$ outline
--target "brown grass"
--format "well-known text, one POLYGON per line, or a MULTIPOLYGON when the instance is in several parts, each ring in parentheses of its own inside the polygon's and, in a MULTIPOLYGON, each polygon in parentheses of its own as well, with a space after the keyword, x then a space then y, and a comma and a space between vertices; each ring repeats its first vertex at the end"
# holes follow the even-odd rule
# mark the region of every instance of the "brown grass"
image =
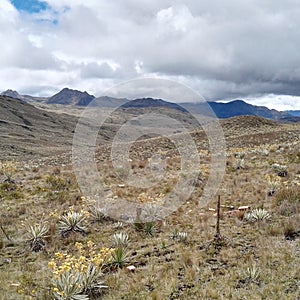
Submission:
MULTIPOLYGON (((264 207, 271 215, 271 220, 260 224, 243 222, 243 212, 226 218, 226 208, 221 209, 220 229, 227 242, 217 248, 211 247, 204 247, 215 235, 216 218, 213 211, 209 211, 207 207, 199 208, 197 204, 207 177, 206 171, 209 161, 209 155, 199 148, 203 156, 202 177, 203 185, 196 186, 195 191, 182 207, 158 224, 160 229, 152 236, 135 229, 133 225, 124 223, 122 227, 116 228, 116 221, 108 219, 98 222, 87 222, 88 236, 83 236, 75 233, 64 239, 59 235, 57 218, 49 213, 60 215, 71 207, 75 210, 87 209, 80 199, 81 193, 78 187, 71 167, 67 162, 65 167, 46 163, 40 166, 35 161, 25 169, 15 175, 17 185, 11 192, 5 184, 0 186, 1 224, 10 239, 0 230, 0 273, 1 299, 53 299, 51 292, 51 274, 46 265, 58 250, 72 253, 76 241, 92 240, 100 247, 111 247, 111 238, 114 233, 122 231, 129 235, 130 241, 128 246, 129 264, 136 266, 136 271, 131 273, 125 268, 106 272, 103 279, 109 288, 101 299, 106 300, 126 299, 130 300, 147 299, 173 300, 178 299, 298 299, 300 274, 297 267, 300 263, 299 214, 299 205, 298 168, 296 160, 289 159, 289 176, 282 181, 282 187, 270 198, 267 194, 268 184, 265 178, 265 174, 273 174, 269 161, 276 162, 286 162, 288 152, 290 156, 299 150, 300 144, 290 140, 291 132, 298 133, 298 127, 290 126, 283 127, 265 123, 258 131, 255 142, 248 137, 253 134, 251 128, 227 122, 228 167, 220 192, 222 205, 232 206, 236 209, 243 205, 248 205, 252 208, 264 207), (39 222, 47 223, 49 228, 45 251, 33 253, 26 248, 26 226, 39 222), (244 152, 245 168, 233 169, 232 164, 235 159, 235 153, 244 152), (175 230, 187 233, 187 241, 183 243, 169 238, 175 230), (268 156, 261 154, 261 148, 270 150, 268 156), (276 133, 283 130, 280 141, 276 133), (256 268, 259 275, 254 276, 252 271, 256 268)), ((142 191, 138 189, 117 186, 123 182, 114 174, 109 161, 109 150, 99 151, 98 163, 107 185, 115 195, 130 198, 135 201, 142 191)), ((149 191, 150 195, 154 197, 163 191, 167 193, 174 185, 175 181, 173 176, 179 168, 180 159, 175 151, 166 146, 165 150, 168 156, 168 174, 159 185, 149 191)), ((148 168, 145 162, 149 152, 139 153, 133 148, 134 169, 141 174, 148 168)), ((166 144, 155 138, 152 152, 166 144)), ((217 197, 210 202, 209 207, 216 208, 217 197)))

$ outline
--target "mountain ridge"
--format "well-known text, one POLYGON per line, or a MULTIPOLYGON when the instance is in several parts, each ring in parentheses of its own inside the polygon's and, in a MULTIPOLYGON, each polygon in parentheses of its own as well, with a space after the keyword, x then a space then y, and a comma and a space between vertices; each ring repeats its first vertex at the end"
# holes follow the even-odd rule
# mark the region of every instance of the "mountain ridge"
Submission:
MULTIPOLYGON (((84 107, 90 105, 100 107, 105 107, 114 108, 121 107, 126 109, 131 108, 140 109, 138 108, 163 107, 174 109, 181 111, 201 112, 203 109, 207 111, 207 107, 206 102, 200 103, 174 103, 166 101, 162 99, 156 99, 148 97, 129 100, 125 98, 115 98, 107 96, 102 96, 97 98, 85 91, 83 92, 67 88, 63 88, 61 91, 50 97, 37 97, 26 95, 21 95, 15 90, 8 90, 0 94, 27 102, 40 102, 48 104, 59 104, 69 106, 80 106, 84 107)), ((220 119, 246 115, 263 117, 268 119, 277 120, 284 122, 296 122, 300 121, 300 111, 278 111, 274 109, 270 109, 264 106, 258 106, 250 104, 240 99, 239 99, 228 102, 217 102, 213 101, 207 102, 215 114, 220 119)))
POLYGON ((23 95, 19 94, 16 90, 9 89, 7 90, 2 92, 0 95, 3 96, 11 97, 12 98, 21 100, 27 102, 44 102, 48 100, 48 97, 38 97, 27 95, 23 95))
POLYGON ((82 92, 80 91, 67 88, 64 88, 59 92, 51 97, 45 102, 48 104, 57 104, 70 105, 85 106, 89 105, 91 101, 95 98, 95 96, 88 94, 86 91, 82 92))

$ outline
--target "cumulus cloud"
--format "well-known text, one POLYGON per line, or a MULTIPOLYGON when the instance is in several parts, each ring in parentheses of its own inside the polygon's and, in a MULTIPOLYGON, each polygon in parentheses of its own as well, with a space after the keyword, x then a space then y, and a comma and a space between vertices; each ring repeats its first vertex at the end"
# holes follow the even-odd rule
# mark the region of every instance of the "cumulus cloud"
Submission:
POLYGON ((253 0, 247 1, 229 0, 225 2, 220 0, 210 1, 131 0, 123 1, 85 0, 48 0, 44 9, 34 12, 17 10, 8 0, 0 0, 0 40, 2 47, 0 62, 1 89, 13 88, 23 92, 44 94, 46 89, 50 92, 49 86, 56 91, 65 86, 82 89, 100 95, 108 85, 141 76, 153 76, 178 80, 192 87, 209 100, 217 100, 238 98, 273 106, 277 104, 277 108, 294 107, 299 108, 300 84, 300 37, 298 33, 300 8, 297 0, 253 0), (16 74, 12 78, 8 75, 12 73, 16 74))

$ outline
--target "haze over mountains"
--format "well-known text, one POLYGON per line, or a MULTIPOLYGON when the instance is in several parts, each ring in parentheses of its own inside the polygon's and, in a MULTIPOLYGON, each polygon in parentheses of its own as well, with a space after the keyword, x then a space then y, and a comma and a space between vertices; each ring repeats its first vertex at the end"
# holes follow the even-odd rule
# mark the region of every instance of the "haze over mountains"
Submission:
MULTIPOLYGON (((0 156, 5 157, 33 157, 59 153, 70 153, 74 132, 79 116, 88 103, 95 99, 97 107, 101 106, 101 113, 109 117, 99 133, 99 141, 102 146, 112 140, 115 134, 123 123, 146 111, 157 111, 174 118, 184 125, 189 126, 191 121, 191 115, 187 114, 186 110, 193 113, 204 112, 207 107, 202 104, 184 103, 172 103, 159 99, 145 98, 133 100, 129 102, 125 99, 105 97, 96 98, 86 92, 63 89, 60 93, 48 98, 37 98, 26 95, 20 95, 16 92, 8 91, 9 96, 0 95, 0 156), (118 107, 122 106, 111 114, 111 108, 118 107)), ((254 106, 240 100, 226 103, 209 102, 211 107, 219 118, 223 119, 221 123, 229 128, 242 128, 245 123, 249 134, 258 127, 272 126, 268 130, 273 130, 278 122, 296 122, 300 121, 300 117, 289 115, 285 112, 280 112, 263 107, 254 106), (249 115, 244 117, 241 115, 249 115)))
MULTIPOLYGON (((178 104, 165 101, 162 99, 142 98, 133 100, 128 103, 127 99, 114 98, 106 96, 104 96, 97 98, 93 95, 91 95, 85 91, 83 92, 67 88, 65 88, 56 94, 50 97, 36 97, 28 95, 21 95, 16 91, 8 90, 0 94, 27 102, 38 102, 48 104, 57 104, 70 106, 79 106, 84 107, 89 105, 95 98, 96 100, 92 104, 98 107, 117 107, 121 105, 125 108, 137 108, 160 107, 173 108, 181 111, 190 110, 201 111, 203 104, 196 103, 181 103, 179 98, 178 104)), ((218 102, 208 102, 218 118, 230 118, 230 117, 246 115, 257 116, 269 119, 294 122, 300 120, 300 115, 299 111, 290 111, 282 112, 262 106, 257 106, 249 104, 242 100, 235 100, 226 103, 218 102)))

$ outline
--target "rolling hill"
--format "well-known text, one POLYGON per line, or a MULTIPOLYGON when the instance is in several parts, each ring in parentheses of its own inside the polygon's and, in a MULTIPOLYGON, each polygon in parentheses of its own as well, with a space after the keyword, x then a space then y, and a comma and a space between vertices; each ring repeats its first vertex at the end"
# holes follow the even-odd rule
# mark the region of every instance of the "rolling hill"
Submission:
POLYGON ((66 147, 71 147, 73 133, 77 120, 75 117, 64 114, 58 114, 41 110, 26 102, 5 96, 0 96, 0 141, 1 139, 0 150, 1 157, 3 160, 5 156, 9 156, 10 159, 16 156, 24 155, 25 156, 46 155, 50 152, 55 152, 61 149, 65 151, 66 147))

